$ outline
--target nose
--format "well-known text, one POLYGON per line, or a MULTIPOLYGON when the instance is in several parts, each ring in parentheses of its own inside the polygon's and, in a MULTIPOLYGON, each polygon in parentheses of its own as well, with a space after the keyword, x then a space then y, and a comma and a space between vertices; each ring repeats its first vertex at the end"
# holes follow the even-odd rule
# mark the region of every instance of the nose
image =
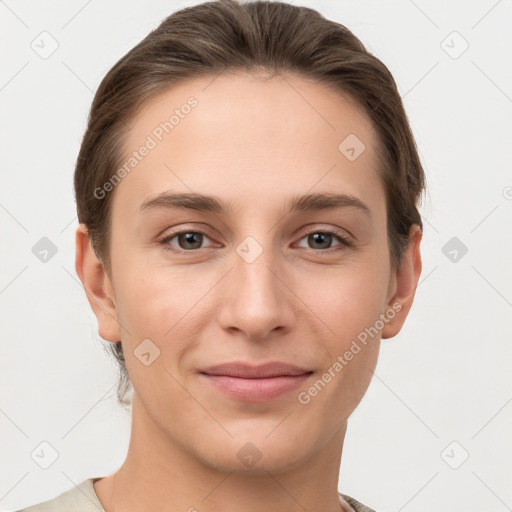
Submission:
POLYGON ((296 318, 292 292, 289 288, 287 272, 283 265, 278 264, 270 249, 265 249, 253 262, 250 258, 246 258, 243 252, 234 256, 234 266, 227 276, 223 291, 224 297, 219 315, 219 320, 223 329, 236 333, 241 334, 250 341, 259 342, 267 340, 275 336, 281 336, 291 330, 296 318))

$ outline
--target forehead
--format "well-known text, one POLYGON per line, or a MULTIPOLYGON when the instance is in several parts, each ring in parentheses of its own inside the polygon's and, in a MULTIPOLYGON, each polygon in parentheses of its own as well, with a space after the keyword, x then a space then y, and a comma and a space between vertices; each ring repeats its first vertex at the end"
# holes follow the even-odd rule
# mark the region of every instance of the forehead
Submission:
POLYGON ((241 73, 224 74, 191 80, 163 92, 146 102, 129 124, 130 129, 124 143, 125 157, 122 163, 127 171, 116 188, 113 201, 124 209, 123 215, 136 215, 140 204, 149 196, 169 190, 206 193, 225 197, 232 203, 244 208, 248 203, 264 196, 268 200, 302 192, 342 192, 366 198, 370 203, 382 200, 376 149, 377 139, 371 121, 350 98, 327 87, 290 74, 269 78, 241 73))

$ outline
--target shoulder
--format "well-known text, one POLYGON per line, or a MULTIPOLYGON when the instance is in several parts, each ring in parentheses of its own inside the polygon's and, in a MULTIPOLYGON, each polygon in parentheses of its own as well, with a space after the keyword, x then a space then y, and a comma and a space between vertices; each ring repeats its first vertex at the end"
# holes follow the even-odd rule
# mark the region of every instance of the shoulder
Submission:
POLYGON ((39 504, 33 505, 23 509, 17 512, 105 512, 100 503, 94 489, 93 484, 96 478, 91 478, 84 481, 54 498, 39 504))
MULTIPOLYGON (((33 505, 18 511, 19 512, 105 512, 98 499, 94 489, 93 484, 96 478, 91 478, 84 481, 54 498, 39 504, 33 505)), ((377 511, 361 503, 354 498, 345 494, 339 493, 342 499, 346 502, 353 508, 355 512, 377 512, 377 511)))
POLYGON ((378 512, 378 511, 363 504, 354 498, 348 495, 342 493, 338 493, 345 502, 346 502, 353 508, 354 512, 378 512))

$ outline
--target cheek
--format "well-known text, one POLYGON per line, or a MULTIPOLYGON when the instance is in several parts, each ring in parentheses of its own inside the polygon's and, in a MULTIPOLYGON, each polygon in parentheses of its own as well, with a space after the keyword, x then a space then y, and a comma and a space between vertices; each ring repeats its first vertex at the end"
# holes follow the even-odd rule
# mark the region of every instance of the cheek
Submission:
POLYGON ((296 274, 294 282, 294 291, 318 318, 325 328, 325 339, 330 339, 334 348, 356 337, 364 328, 374 324, 383 308, 387 289, 387 277, 385 265, 376 258, 365 258, 346 265, 334 266, 330 269, 321 269, 296 274))
POLYGON ((364 395, 371 381, 378 357, 380 345, 380 332, 373 330, 382 310, 384 292, 377 267, 371 272, 366 268, 357 269, 353 266, 350 271, 338 273, 336 282, 319 280, 321 285, 309 294, 308 304, 321 319, 315 324, 322 333, 318 340, 317 352, 320 348, 324 354, 322 358, 322 367, 316 380, 303 390, 302 399, 309 402, 313 417, 323 416, 330 419, 335 426, 340 424, 339 411, 343 411, 346 418, 353 411, 364 395))
POLYGON ((135 273, 136 265, 132 265, 120 289, 121 300, 118 309, 119 320, 126 329, 123 333, 123 344, 127 369, 134 388, 148 406, 155 407, 174 404, 182 410, 187 406, 182 403, 183 397, 179 386, 173 377, 180 379, 178 368, 186 352, 195 346, 199 338, 198 331, 202 328, 197 319, 197 309, 192 307, 197 301, 197 294, 193 287, 187 285, 179 275, 179 271, 172 272, 150 267, 139 267, 135 273))
POLYGON ((198 275, 197 268, 180 266, 174 268, 151 265, 133 259, 132 263, 125 261, 124 271, 119 273, 119 300, 116 305, 119 320, 125 329, 123 333, 123 342, 132 353, 145 338, 151 340, 160 350, 160 360, 169 368, 179 363, 183 352, 194 347, 209 317, 204 310, 207 304, 206 297, 215 282, 205 276, 198 275))

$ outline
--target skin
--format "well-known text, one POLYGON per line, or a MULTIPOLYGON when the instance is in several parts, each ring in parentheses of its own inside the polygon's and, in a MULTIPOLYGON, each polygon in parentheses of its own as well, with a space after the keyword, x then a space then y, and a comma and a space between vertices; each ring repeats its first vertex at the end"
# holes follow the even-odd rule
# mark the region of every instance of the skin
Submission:
POLYGON ((401 330, 411 306, 421 271, 420 227, 411 227, 410 242, 398 272, 392 272, 386 230, 385 192, 379 177, 376 134, 368 117, 347 97, 298 76, 288 75, 268 79, 261 75, 223 74, 216 78, 195 79, 152 98, 133 120, 125 146, 127 155, 141 146, 155 127, 192 95, 199 103, 115 188, 112 205, 111 276, 92 251, 86 227, 80 224, 76 233, 76 269, 97 318, 100 336, 111 343, 122 339, 127 365, 134 388, 131 437, 127 457, 120 470, 97 481, 93 487, 106 511, 164 510, 233 511, 339 511, 338 478, 347 420, 366 392, 376 366, 381 338, 391 338, 401 330), (198 376, 199 368, 237 359, 254 363, 281 360, 314 371, 302 387, 276 400, 260 403, 238 401, 222 394, 198 376), (210 194, 232 204, 233 212, 226 215, 164 208, 140 214, 139 207, 148 198, 168 191, 210 194), (308 404, 300 404, 297 393, 312 386, 361 333, 398 302, 401 309, 308 404), (355 207, 285 214, 284 206, 292 195, 318 192, 353 194, 369 207, 370 216, 355 207), (166 251, 158 237, 181 231, 195 231, 198 250, 192 256, 188 245, 177 237, 166 243, 182 254, 166 251), (367 146, 357 159, 350 162, 337 147, 352 132, 367 146), (160 349, 160 356, 146 367, 133 352, 146 337, 160 349), (262 254, 250 264, 235 251, 248 235, 261 245, 262 254), (306 236, 322 228, 347 237, 354 243, 345 247, 336 237, 316 244, 306 236), (236 454, 250 441, 262 456, 253 467, 245 466, 236 454))

